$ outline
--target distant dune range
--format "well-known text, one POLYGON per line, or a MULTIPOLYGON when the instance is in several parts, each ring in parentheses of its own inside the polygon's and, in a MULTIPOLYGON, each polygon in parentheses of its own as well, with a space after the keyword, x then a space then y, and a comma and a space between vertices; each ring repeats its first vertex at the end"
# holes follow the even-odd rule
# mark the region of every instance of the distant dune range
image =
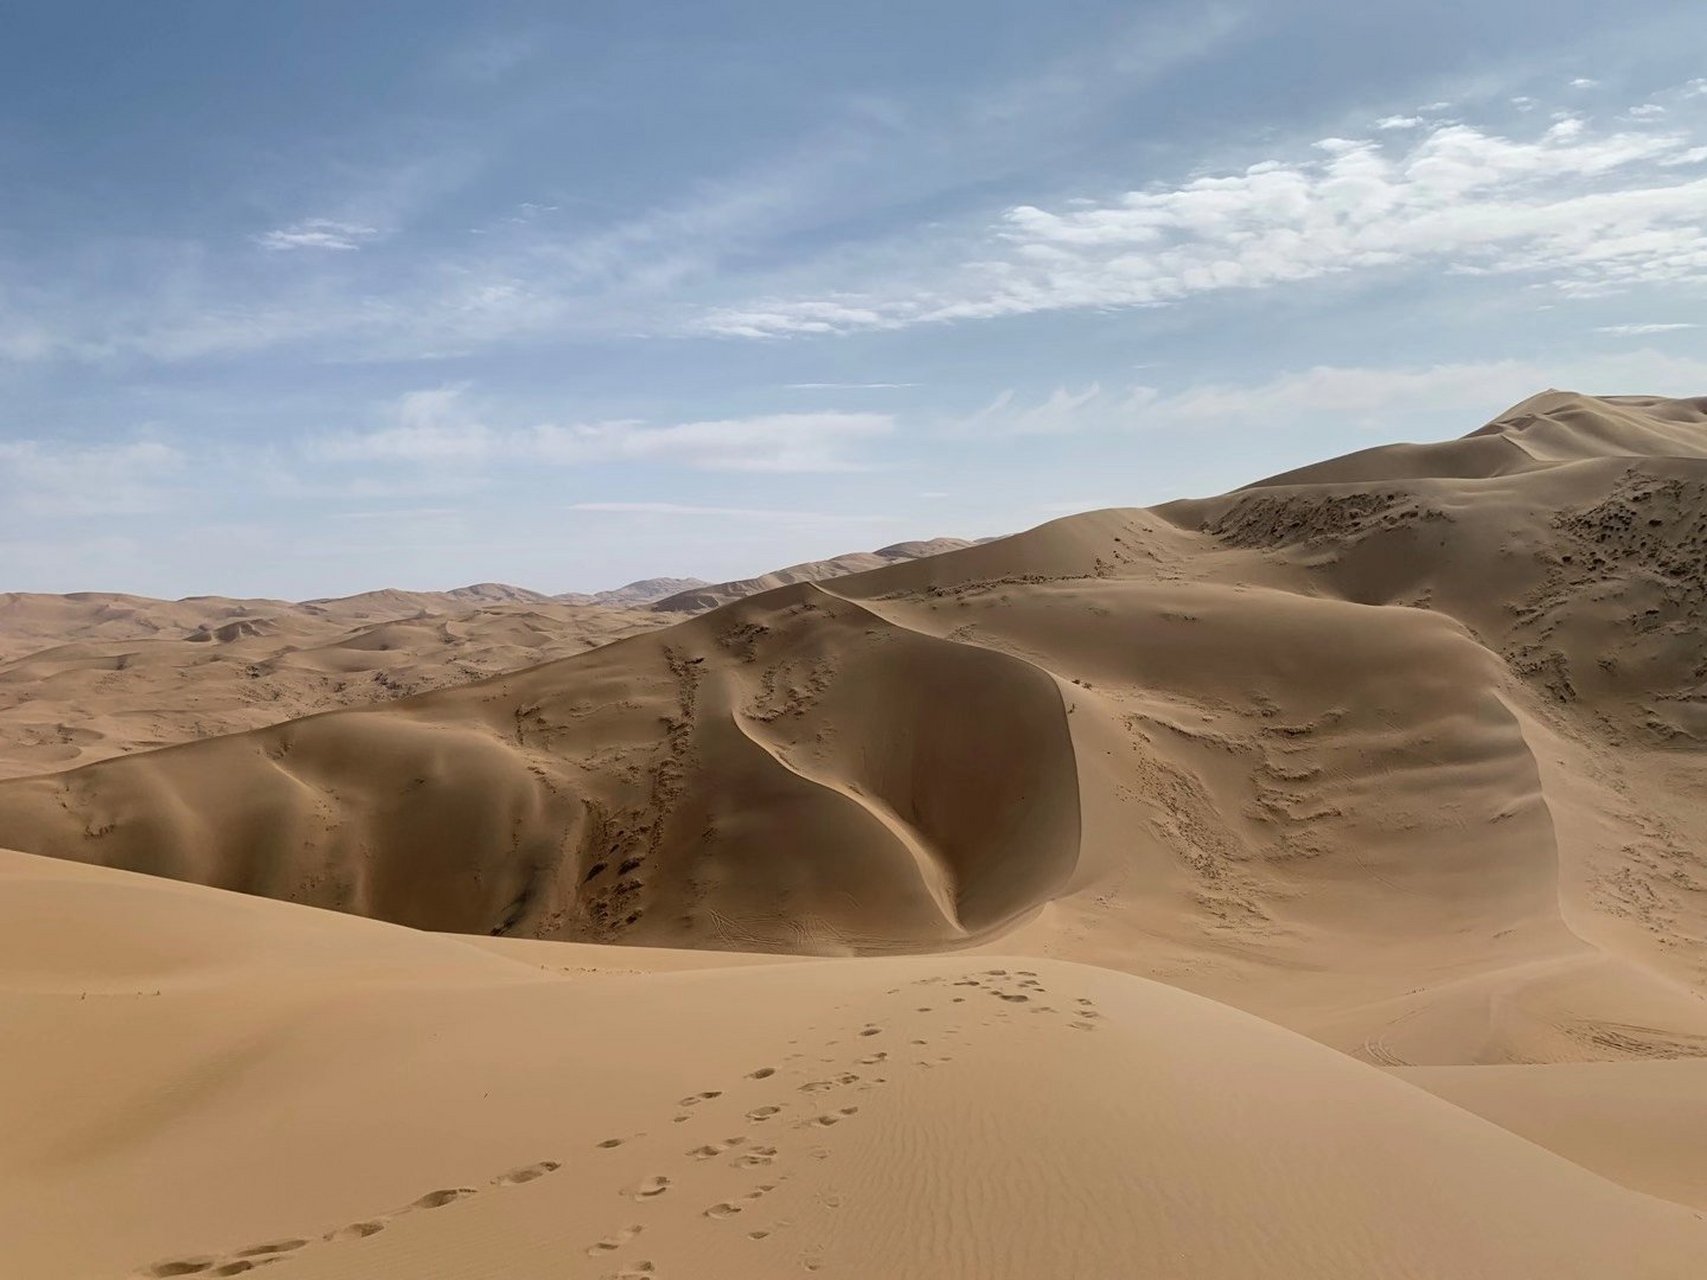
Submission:
POLYGON ((0 782, 0 1021, 29 1049, 0 1059, 0 1267, 46 1280, 266 1274, 285 1280, 684 1280, 823 1276, 1114 1277, 1166 1280, 1695 1277, 1707 1242, 1707 401, 1543 393, 1457 442, 1378 447, 1207 499, 1073 516, 1015 536, 833 577, 804 570, 601 606, 482 586, 455 603, 388 593, 301 605, 0 597, 16 655, 0 672, 9 762, 39 761, 20 726, 59 724, 65 760, 271 713, 239 688, 278 689, 270 712, 438 684, 435 690, 0 782), (150 690, 144 728, 125 715, 150 690))
POLYGON ((712 585, 694 578, 652 578, 604 592, 550 595, 506 584, 484 582, 440 593, 387 590, 301 602, 204 596, 171 601, 96 591, 63 595, 0 593, 0 778, 70 768, 115 755, 254 728, 342 706, 354 706, 460 683, 584 651, 627 634, 668 624, 688 612, 765 589, 773 579, 812 580, 969 544, 957 539, 937 539, 798 565, 758 579, 712 585), (684 593, 706 593, 703 603, 689 603, 684 593))
POLYGON ((1382 1064, 1562 1061, 1707 1054, 1707 882, 1700 832, 1707 829, 1707 576, 1707 402, 1548 392, 1458 442, 1376 448, 1206 500, 1071 516, 1017 536, 839 578, 796 582, 560 660, 439 691, 0 784, 0 844, 452 932, 813 954, 921 952, 990 942, 1115 967, 1215 996, 1382 1064))

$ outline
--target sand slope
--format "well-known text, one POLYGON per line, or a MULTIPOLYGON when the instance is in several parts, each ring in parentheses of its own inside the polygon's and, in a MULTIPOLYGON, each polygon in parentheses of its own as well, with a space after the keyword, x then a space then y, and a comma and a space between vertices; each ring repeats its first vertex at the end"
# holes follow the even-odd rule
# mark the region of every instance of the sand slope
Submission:
POLYGON ((34 1046, 0 1063, 0 1266, 42 1280, 245 1274, 310 1278, 555 1277, 981 1276, 1280 1277, 1687 1277, 1707 1250, 1704 1214, 1626 1189, 1363 1064, 1199 997, 1119 974, 1053 961, 950 956, 790 963, 579 947, 487 951, 461 940, 101 869, 0 854, 0 1003, 8 1029, 34 1046))
POLYGON ((1546 394, 1459 442, 1369 451, 1207 501, 1072 517, 1011 538, 828 582, 792 584, 585 654, 454 689, 0 785, 0 840, 17 847, 346 910, 434 930, 728 949, 878 953, 989 945, 1117 967, 1225 1000, 1382 1065, 1595 1061, 1707 1055, 1707 910, 1703 556, 1707 527, 1707 413, 1702 402, 1546 394))

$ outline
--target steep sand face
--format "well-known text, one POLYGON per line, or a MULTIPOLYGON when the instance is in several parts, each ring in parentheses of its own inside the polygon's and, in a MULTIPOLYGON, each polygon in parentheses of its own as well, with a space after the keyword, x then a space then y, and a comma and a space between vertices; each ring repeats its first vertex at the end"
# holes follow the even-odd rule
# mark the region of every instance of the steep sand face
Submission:
POLYGON ((954 956, 769 964, 750 957, 467 941, 99 868, 0 853, 0 1016, 33 1050, 0 1059, 0 1253, 9 1273, 54 1280, 242 1274, 262 1266, 284 1280, 554 1280, 562 1276, 763 1280, 771 1276, 1188 1277, 1194 1280, 1529 1276, 1682 1280, 1707 1256, 1707 1219, 1698 1211, 1628 1189, 1368 1066, 1202 998, 1105 970, 1048 960, 954 956))
POLYGON ((1071 517, 1015 537, 819 584, 794 584, 580 656, 439 693, 0 785, 0 842, 56 856, 137 869, 434 928, 533 937, 832 953, 995 945, 1109 965, 1224 999, 1378 1063, 1556 1062, 1707 1054, 1707 879, 1699 837, 1707 812, 1703 539, 1707 537, 1707 404, 1547 393, 1460 442, 1373 450, 1203 501, 1071 517))

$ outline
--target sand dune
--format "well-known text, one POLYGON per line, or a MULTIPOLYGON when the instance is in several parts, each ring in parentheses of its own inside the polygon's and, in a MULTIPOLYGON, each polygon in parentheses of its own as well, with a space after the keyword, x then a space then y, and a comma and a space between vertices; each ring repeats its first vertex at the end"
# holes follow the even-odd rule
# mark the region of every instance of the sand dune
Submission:
POLYGON ((655 601, 653 608, 668 613, 698 612, 779 587, 802 582, 814 582, 867 571, 910 560, 948 553, 974 544, 967 539, 940 537, 932 539, 901 542, 870 552, 848 553, 825 560, 806 562, 786 567, 757 577, 714 584, 696 583, 655 601))
POLYGON ((0 1097, 0 1247, 17 1272, 45 1280, 240 1274, 263 1265, 280 1280, 439 1275, 477 1278, 871 1276, 1465 1277, 1682 1277, 1707 1253, 1707 1220, 1700 1212, 1627 1189, 1368 1066, 1199 997, 1108 971, 1055 961, 957 956, 762 964, 747 958, 559 947, 549 967, 440 936, 167 882, 18 855, 0 855, 1 998, 8 1026, 39 1049, 5 1059, 0 1097))
POLYGON ((1565 1061, 1707 1053, 1706 955, 1678 940, 1707 934, 1707 878, 1691 833, 1702 828, 1701 557, 1707 436, 1701 403, 1546 394, 1460 442, 1375 450, 1205 501, 1073 517, 998 541, 824 583, 795 583, 578 656, 461 687, 0 786, 0 839, 17 847, 325 906, 431 929, 661 945, 869 954, 963 946, 1013 930, 1030 948, 1175 981, 1384 1063, 1565 1061))
POLYGON ((255 728, 324 711, 440 688, 562 657, 788 581, 816 580, 970 545, 962 539, 911 542, 792 567, 759 578, 713 585, 696 578, 654 577, 603 592, 550 595, 504 583, 478 583, 438 593, 388 589, 298 602, 206 596, 170 601, 110 593, 0 593, 0 779, 66 769, 122 754, 255 728))
POLYGON ((522 589, 505 587, 483 606, 481 587, 440 594, 377 592, 341 600, 294 603, 203 598, 172 602, 113 596, 3 596, 0 602, 0 778, 68 768, 121 754, 258 727, 341 706, 359 705, 469 680, 583 650, 665 621, 647 610, 518 601, 522 589))
MULTIPOLYGON (((8 860, 6 997, 46 1044, 3 1093, 26 1138, 0 1167, 36 1275, 235 1274, 265 1258, 280 1276, 1020 1275, 1693 1276, 1707 1250, 1707 848, 1707 402, 1547 392, 1459 441, 1371 449, 1206 499, 1073 516, 1012 537, 831 579, 794 581, 553 661, 419 694, 0 783, 0 844, 68 861, 8 860), (106 1230, 77 1230, 65 1204, 128 1205, 106 1230), (259 897, 124 875, 137 870, 259 897)), ((288 624, 245 601, 167 642, 210 653, 276 646, 275 668, 330 680, 544 648, 553 606, 503 601, 446 620, 377 618, 316 644, 281 646, 288 624)), ((89 625, 141 628, 134 600, 89 625)), ((23 690, 57 678, 35 655, 19 671, 23 690)))

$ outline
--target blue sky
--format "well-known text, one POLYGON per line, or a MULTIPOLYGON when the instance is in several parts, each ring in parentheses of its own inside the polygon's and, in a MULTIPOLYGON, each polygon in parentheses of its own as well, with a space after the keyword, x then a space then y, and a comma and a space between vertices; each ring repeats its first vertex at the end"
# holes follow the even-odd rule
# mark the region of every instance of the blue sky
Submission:
POLYGON ((1707 6, 1663 0, 1354 5, 1297 0, 1183 4, 801 3, 127 3, 13 3, 0 71, 0 589, 309 595, 502 579, 548 590, 595 589, 658 573, 721 578, 909 537, 1010 532, 1071 511, 1218 491, 1288 466, 1391 439, 1457 435, 1549 384, 1595 393, 1707 394, 1707 6))

